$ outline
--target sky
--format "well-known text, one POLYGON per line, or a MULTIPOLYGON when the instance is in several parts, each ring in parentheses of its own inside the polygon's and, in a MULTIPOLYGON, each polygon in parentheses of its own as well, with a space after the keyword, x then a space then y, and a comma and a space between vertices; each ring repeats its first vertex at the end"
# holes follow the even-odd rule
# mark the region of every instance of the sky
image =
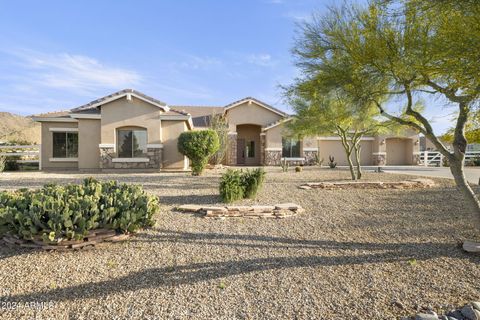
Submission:
MULTIPOLYGON (((132 88, 172 105, 205 105, 222 106, 249 95, 288 112, 292 110, 283 102, 281 85, 288 85, 298 74, 291 52, 298 24, 311 18, 313 12, 324 14, 328 7, 340 1, 328 0, 166 0, 161 1, 91 0, 74 1, 58 0, 28 0, 14 1, 0 0, 0 110, 25 115, 70 109, 125 88, 132 88)), ((427 102, 426 114, 434 121, 434 127, 440 134, 451 125, 451 110, 438 101, 427 102)))

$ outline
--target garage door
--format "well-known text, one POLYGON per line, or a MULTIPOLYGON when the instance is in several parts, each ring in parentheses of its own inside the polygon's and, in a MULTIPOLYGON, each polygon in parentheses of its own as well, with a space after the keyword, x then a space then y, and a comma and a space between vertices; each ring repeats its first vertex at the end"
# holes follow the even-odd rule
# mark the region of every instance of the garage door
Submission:
POLYGON ((408 143, 407 139, 393 138, 386 139, 386 165, 405 165, 409 164, 407 157, 408 153, 407 151, 408 143))
MULTIPOLYGON (((343 147, 341 141, 337 140, 319 140, 319 150, 320 158, 324 158, 324 164, 328 163, 329 156, 334 156, 338 166, 343 166, 348 165, 347 158, 343 147)), ((361 141, 361 165, 372 165, 372 153, 373 141, 361 141)), ((352 155, 352 161, 354 161, 354 155, 352 155)))

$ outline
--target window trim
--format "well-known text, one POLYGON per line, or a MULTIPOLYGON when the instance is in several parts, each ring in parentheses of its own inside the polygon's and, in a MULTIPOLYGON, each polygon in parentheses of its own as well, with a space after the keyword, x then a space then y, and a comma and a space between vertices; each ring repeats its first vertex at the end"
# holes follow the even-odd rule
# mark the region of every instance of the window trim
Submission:
POLYGON ((303 157, 301 157, 302 149, 302 145, 301 147, 302 140, 298 139, 290 138, 286 138, 282 137, 282 159, 299 159, 303 157), (296 141, 298 144, 298 157, 297 155, 293 155, 292 152, 293 148, 292 147, 292 141, 296 141), (289 141, 290 143, 289 154, 288 156, 283 154, 284 148, 285 150, 284 143, 285 141, 289 141))
MULTIPOLYGON (((78 157, 79 139, 78 128, 75 128, 77 131, 67 130, 68 131, 63 131, 51 130, 52 134, 51 136, 52 142, 52 157, 48 159, 50 160, 48 161, 55 162, 76 162, 78 161, 78 157), (65 134, 65 156, 63 157, 55 157, 54 154, 54 147, 55 149, 54 140, 54 134, 59 134, 57 133, 61 133, 65 134), (68 157, 68 135, 71 134, 77 135, 77 149, 76 156, 72 157, 68 157)), ((53 129, 57 129, 55 128, 50 128, 53 129)), ((74 128, 70 128, 70 129, 74 129, 74 128)))
MULTIPOLYGON (((138 159, 142 160, 146 159, 148 146, 148 131, 146 128, 142 127, 131 126, 128 126, 124 127, 116 128, 115 137, 115 142, 114 147, 116 151, 117 158, 115 159, 122 159, 123 161, 113 161, 116 162, 130 162, 130 161, 124 161, 125 158, 126 159, 138 159), (118 139, 120 130, 121 131, 128 131, 133 132, 137 131, 141 132, 145 132, 146 138, 145 149, 145 153, 138 157, 135 157, 133 147, 132 148, 132 152, 130 157, 125 157, 123 154, 120 158, 119 154, 120 152, 119 139, 118 139)), ((144 161, 137 161, 140 162, 146 162, 144 161)), ((133 140, 132 138, 132 142, 133 144, 133 140)), ((136 161, 132 161, 131 162, 135 162, 136 161)), ((133 133, 132 135, 133 138, 133 133)))

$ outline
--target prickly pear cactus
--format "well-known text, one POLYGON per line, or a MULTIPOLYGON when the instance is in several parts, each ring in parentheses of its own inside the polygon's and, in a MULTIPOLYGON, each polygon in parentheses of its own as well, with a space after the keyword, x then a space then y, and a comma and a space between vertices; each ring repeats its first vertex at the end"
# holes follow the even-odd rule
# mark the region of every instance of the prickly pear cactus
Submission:
POLYGON ((16 191, 0 191, 0 235, 5 234, 16 235, 23 239, 41 239, 46 242, 53 242, 65 239, 81 240, 90 230, 99 228, 114 229, 121 232, 128 233, 134 232, 140 228, 153 225, 153 216, 159 209, 158 198, 145 193, 141 186, 135 185, 120 184, 115 181, 100 182, 92 178, 87 178, 80 185, 73 184, 64 186, 49 184, 38 190, 20 189, 16 191))

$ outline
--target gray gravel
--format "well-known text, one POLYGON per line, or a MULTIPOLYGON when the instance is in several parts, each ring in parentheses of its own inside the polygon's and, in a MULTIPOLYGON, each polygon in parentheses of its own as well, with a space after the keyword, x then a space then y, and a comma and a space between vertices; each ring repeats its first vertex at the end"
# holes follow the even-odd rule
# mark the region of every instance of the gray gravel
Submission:
MULTIPOLYGON (((462 239, 480 239, 469 223, 470 218, 451 180, 434 179, 439 187, 417 190, 301 190, 296 187, 305 182, 344 179, 349 176, 347 171, 307 168, 302 173, 282 173, 280 168, 269 168, 266 183, 257 200, 247 200, 242 203, 272 204, 282 202, 294 202, 303 206, 307 212, 293 218, 276 220, 240 219, 211 220, 172 211, 173 206, 187 203, 206 204, 218 203, 218 172, 209 172, 203 177, 192 177, 182 173, 140 174, 97 174, 97 179, 115 179, 131 183, 141 183, 150 192, 160 196, 162 210, 153 229, 143 231, 127 242, 78 252, 40 252, 0 246, 0 319, 33 318, 78 319, 127 318, 182 319, 398 319, 428 309, 441 313, 473 300, 480 301, 480 257, 464 253, 457 245, 462 239), (51 308, 40 310, 18 305, 33 302, 52 302, 51 308), (5 301, 17 304, 15 309, 5 301)), ((67 183, 76 182, 90 175, 74 173, 29 173, 0 173, 0 188, 38 187, 47 182, 67 183)), ((364 178, 371 180, 404 180, 409 176, 369 173, 364 178)))

